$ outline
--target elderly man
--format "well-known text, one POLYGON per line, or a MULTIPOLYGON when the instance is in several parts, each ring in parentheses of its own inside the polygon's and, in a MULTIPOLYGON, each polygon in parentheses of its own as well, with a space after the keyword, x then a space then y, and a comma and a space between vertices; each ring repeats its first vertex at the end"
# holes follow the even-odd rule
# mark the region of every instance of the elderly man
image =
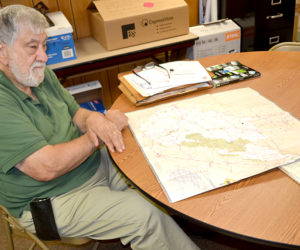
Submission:
POLYGON ((127 126, 127 116, 116 110, 109 110, 105 115, 80 108, 73 98, 61 85, 52 71, 45 66, 47 60, 46 49, 46 37, 45 29, 48 25, 43 15, 34 9, 20 5, 10 5, 0 10, 0 139, 0 204, 5 206, 28 231, 35 232, 30 205, 32 199, 50 197, 59 235, 66 237, 89 237, 95 239, 107 239, 120 238, 123 244, 131 244, 132 249, 199 249, 185 234, 170 217, 154 206, 134 190, 129 188, 116 170, 109 157, 106 148, 99 150, 99 140, 103 141, 110 151, 122 153, 125 147, 122 137, 122 129, 127 126))

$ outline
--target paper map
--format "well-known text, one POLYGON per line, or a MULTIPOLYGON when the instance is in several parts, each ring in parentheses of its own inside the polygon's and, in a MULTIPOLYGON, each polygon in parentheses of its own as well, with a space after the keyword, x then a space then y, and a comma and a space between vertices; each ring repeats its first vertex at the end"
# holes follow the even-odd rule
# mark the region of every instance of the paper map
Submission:
POLYGON ((129 126, 170 202, 174 202, 214 189, 224 186, 263 172, 295 161, 300 158, 300 122, 288 113, 250 88, 243 88, 209 95, 209 94, 157 106, 127 113, 129 120, 129 126))

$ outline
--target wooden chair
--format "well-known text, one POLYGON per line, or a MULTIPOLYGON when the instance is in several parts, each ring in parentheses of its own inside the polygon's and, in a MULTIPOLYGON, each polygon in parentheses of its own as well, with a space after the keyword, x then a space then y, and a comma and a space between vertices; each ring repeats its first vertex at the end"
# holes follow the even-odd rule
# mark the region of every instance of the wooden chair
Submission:
POLYGON ((279 43, 270 48, 269 51, 300 51, 300 42, 281 42, 283 43, 279 43))
MULTIPOLYGON (((6 236, 9 250, 15 250, 13 239, 14 236, 18 236, 33 240, 33 244, 30 246, 29 250, 31 250, 35 248, 35 246, 39 246, 41 249, 45 250, 49 250, 49 248, 46 244, 46 242, 41 240, 34 234, 24 229, 13 216, 11 216, 7 209, 4 207, 0 205, 0 212, 1 218, 3 222, 4 229, 6 236)), ((92 239, 86 238, 73 238, 69 237, 71 238, 61 238, 61 240, 55 241, 46 241, 52 244, 69 244, 78 246, 86 244, 92 241, 92 239)), ((96 243, 93 247, 93 249, 97 249, 98 245, 97 241, 96 243)))

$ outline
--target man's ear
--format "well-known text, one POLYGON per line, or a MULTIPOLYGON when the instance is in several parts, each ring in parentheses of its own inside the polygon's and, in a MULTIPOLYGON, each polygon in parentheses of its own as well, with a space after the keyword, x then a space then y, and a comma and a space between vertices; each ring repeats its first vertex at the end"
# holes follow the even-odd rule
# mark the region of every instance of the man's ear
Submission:
POLYGON ((6 44, 4 44, 4 43, 0 41, 0 62, 5 65, 9 64, 8 63, 8 53, 6 44))

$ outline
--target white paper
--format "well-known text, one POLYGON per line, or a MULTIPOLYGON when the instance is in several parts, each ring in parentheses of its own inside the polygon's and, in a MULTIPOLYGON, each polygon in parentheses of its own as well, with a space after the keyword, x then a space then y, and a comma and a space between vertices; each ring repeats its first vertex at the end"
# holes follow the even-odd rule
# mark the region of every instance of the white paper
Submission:
POLYGON ((285 166, 281 166, 280 169, 290 177, 300 184, 300 160, 298 161, 293 163, 285 166))
MULTIPOLYGON (((211 78, 209 74, 201 64, 197 61, 176 61, 160 64, 160 66, 164 68, 156 67, 150 69, 146 69, 138 72, 138 76, 132 73, 124 76, 127 81, 144 97, 151 96, 155 94, 160 93, 168 89, 189 84, 191 84, 211 81, 211 78), (145 78, 149 83, 142 79, 145 78), (167 70, 170 74, 168 76, 167 70)), ((210 84, 204 83, 208 86, 210 84)))

